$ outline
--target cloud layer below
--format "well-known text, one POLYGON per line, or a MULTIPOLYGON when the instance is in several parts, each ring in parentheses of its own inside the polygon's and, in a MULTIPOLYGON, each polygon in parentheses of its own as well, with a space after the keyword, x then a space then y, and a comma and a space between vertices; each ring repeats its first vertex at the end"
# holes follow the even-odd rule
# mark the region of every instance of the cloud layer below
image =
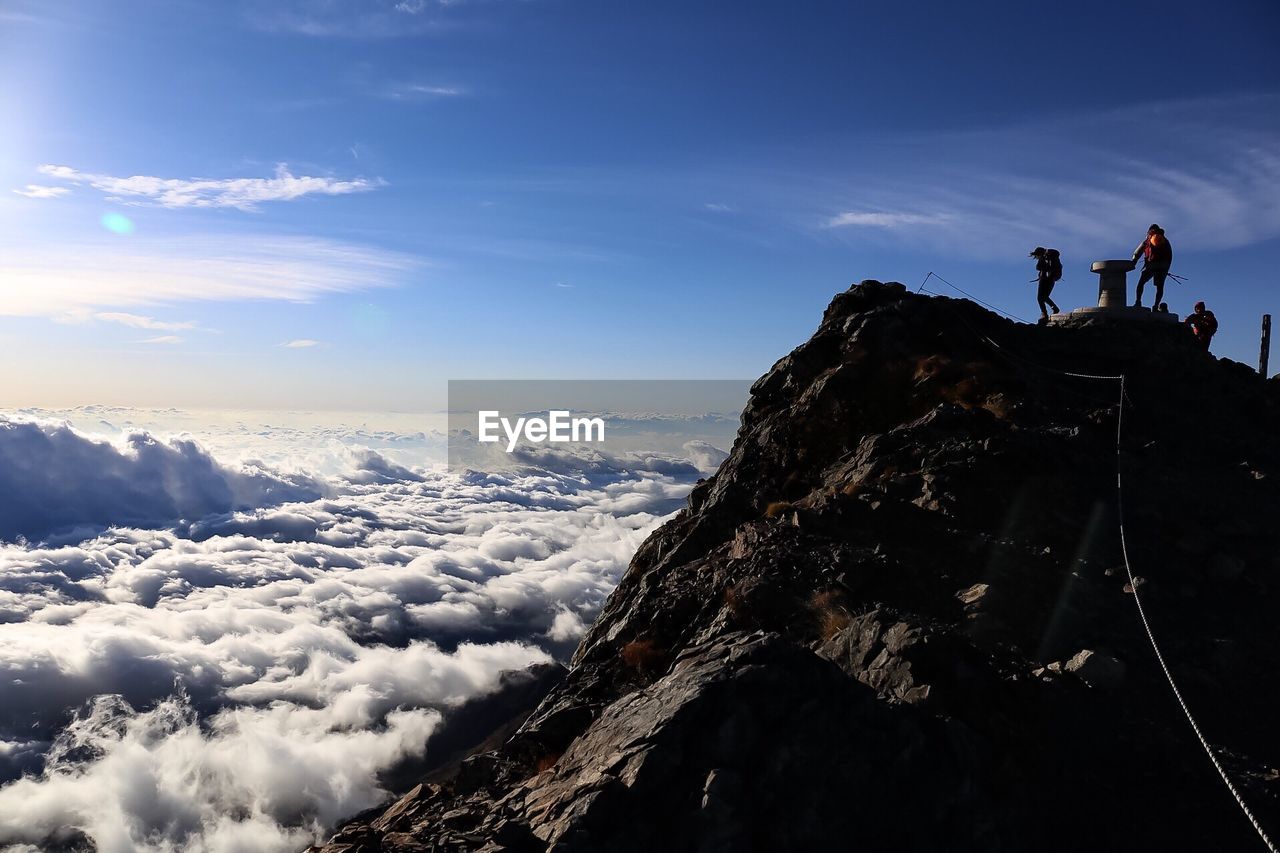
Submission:
POLYGON ((0 539, 40 540, 52 534, 116 525, 157 525, 224 512, 320 497, 321 487, 316 481, 301 477, 285 478, 260 469, 233 469, 219 464, 194 441, 185 438, 162 441, 142 431, 128 434, 123 447, 87 438, 65 424, 10 419, 0 415, 0 539))
MULTIPOLYGON (((385 798, 381 775, 431 749, 429 736, 450 707, 494 689, 500 673, 567 654, 598 611, 637 546, 687 496, 697 469, 671 459, 596 459, 585 469, 567 459, 512 475, 446 475, 409 462, 434 441, 428 435, 370 430, 342 433, 345 471, 323 479, 324 495, 281 493, 322 481, 242 462, 248 456, 288 459, 295 444, 330 441, 334 430, 246 429, 255 442, 221 461, 190 439, 122 430, 117 444, 103 444, 60 424, 7 421, 1 444, 32 458, 4 486, 44 497, 49 512, 74 488, 98 499, 116 493, 114 507, 93 505, 95 517, 118 525, 38 545, 0 545, 0 781, 0 847, 88 836, 101 851, 297 851, 339 820, 385 798), (215 511, 166 522, 184 502, 215 511), (251 507, 234 508, 235 495, 248 490, 251 507)), ((121 421, 126 413, 101 410, 79 415, 121 421)), ((223 447, 237 430, 217 428, 211 440, 223 447)), ((716 449, 697 447, 697 453, 714 460, 716 449)))

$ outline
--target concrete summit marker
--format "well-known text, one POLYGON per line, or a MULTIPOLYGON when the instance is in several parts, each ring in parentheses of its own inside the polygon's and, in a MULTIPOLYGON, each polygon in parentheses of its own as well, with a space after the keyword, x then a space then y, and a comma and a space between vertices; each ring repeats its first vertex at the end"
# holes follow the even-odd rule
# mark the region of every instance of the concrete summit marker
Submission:
POLYGON ((1098 305, 1078 308, 1071 311, 1054 314, 1049 318, 1052 324, 1074 324, 1088 320, 1114 319, 1176 323, 1179 317, 1175 314, 1135 307, 1128 305, 1127 282, 1127 273, 1135 269, 1135 263, 1127 259, 1096 260, 1091 266, 1091 271, 1099 276, 1098 305))

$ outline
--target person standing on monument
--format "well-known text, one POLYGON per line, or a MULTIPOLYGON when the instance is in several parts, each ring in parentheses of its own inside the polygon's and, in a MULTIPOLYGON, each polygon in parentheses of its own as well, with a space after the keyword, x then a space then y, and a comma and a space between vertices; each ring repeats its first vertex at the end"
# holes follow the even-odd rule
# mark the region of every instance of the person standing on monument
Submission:
POLYGON ((1170 269, 1172 260, 1172 249, 1163 229, 1157 224, 1152 224, 1149 228, 1146 237, 1133 252, 1132 261, 1136 264, 1140 256, 1144 260, 1142 273, 1137 284, 1135 307, 1141 308, 1144 286, 1148 280, 1154 281, 1155 289, 1154 305, 1159 306, 1163 300, 1164 285, 1170 269))

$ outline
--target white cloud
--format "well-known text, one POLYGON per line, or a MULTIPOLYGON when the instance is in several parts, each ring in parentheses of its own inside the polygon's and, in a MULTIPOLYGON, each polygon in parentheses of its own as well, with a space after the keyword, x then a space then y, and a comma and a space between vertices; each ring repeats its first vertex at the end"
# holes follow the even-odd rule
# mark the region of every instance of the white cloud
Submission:
POLYGON ((458 9, 466 5, 462 0, 244 0, 246 16, 252 26, 266 31, 292 33, 315 37, 368 38, 404 37, 439 30, 451 25, 456 19, 458 9))
POLYGON ((832 228, 850 226, 856 226, 882 228, 897 228, 910 225, 927 225, 938 224, 945 221, 943 217, 906 213, 878 212, 859 212, 852 211, 841 213, 827 220, 826 226, 832 228))
MULTIPOLYGON (((449 653, 423 642, 400 649, 356 646, 335 630, 318 629, 311 640, 299 632, 287 641, 306 644, 287 650, 309 656, 307 667, 330 691, 296 690, 293 700, 229 706, 201 719, 196 704, 180 693, 141 711, 119 695, 100 694, 61 731, 49 750, 44 770, 0 789, 0 841, 41 844, 72 827, 86 834, 102 851, 206 851, 246 850, 291 853, 324 836, 336 821, 385 800, 378 773, 422 752, 441 715, 429 705, 445 705, 493 690, 502 670, 519 669, 548 660, 546 652, 521 644, 463 645, 449 653), (313 695, 320 707, 307 706, 313 695)), ((218 655, 241 643, 232 634, 218 655)), ((244 641, 264 639, 257 631, 244 641)))
POLYGON ((385 97, 392 99, 425 99, 459 97, 467 94, 467 90, 454 86, 411 83, 392 86, 386 90, 385 97))
POLYGON ((558 642, 578 641, 585 633, 587 629, 579 614, 567 609, 557 613, 550 627, 546 633, 547 637, 558 642))
POLYGON ((317 484, 301 478, 286 480, 253 468, 234 469, 221 466, 199 445, 189 438, 164 442, 142 432, 129 433, 120 446, 86 437, 64 423, 13 419, 0 414, 0 539, 40 539, 57 531, 115 524, 150 524, 319 495, 317 484))
POLYGON ((135 343, 151 345, 174 345, 182 343, 184 339, 176 335, 164 335, 135 341, 135 343))
POLYGON ((13 192, 19 195, 34 199, 47 199, 54 198, 68 194, 71 191, 65 187, 48 186, 32 184, 28 184, 24 189, 14 189, 13 192))
POLYGON ((1061 116, 1052 120, 1001 128, 900 138, 897 145, 886 145, 881 137, 869 148, 852 152, 858 164, 842 177, 814 177, 809 209, 844 211, 821 219, 822 226, 851 240, 913 240, 913 247, 970 257, 1011 257, 1037 245, 1055 245, 1068 257, 1083 261, 1130 252, 1150 222, 1157 221, 1167 228, 1177 248, 1222 250, 1280 237, 1280 95, 1258 95, 1136 105, 1112 112, 1061 116), (1149 133, 1154 121, 1165 130, 1156 140, 1149 133), (910 160, 902 160, 900 151, 910 151, 910 160))
POLYGON ((728 452, 702 440, 693 440, 683 444, 683 449, 692 463, 701 471, 707 473, 714 473, 729 456, 728 452))
MULTIPOLYGON (((564 654, 598 612, 640 541, 687 497, 695 471, 655 460, 594 462, 585 469, 514 474, 452 476, 399 466, 371 450, 352 447, 348 476, 328 482, 328 493, 280 503, 261 493, 250 508, 225 510, 219 485, 240 476, 288 484, 280 472, 246 469, 211 457, 191 441, 136 433, 130 446, 100 445, 62 425, 43 423, 0 442, 0 495, 12 495, 0 518, 33 505, 24 523, 32 529, 58 526, 81 495, 113 502, 90 514, 97 521, 174 517, 170 505, 152 505, 156 490, 188 508, 169 526, 116 527, 42 546, 0 544, 0 784, 0 843, 46 847, 60 833, 82 831, 103 851, 299 850, 325 834, 335 822, 385 799, 379 775, 420 754, 443 712, 498 685, 499 674, 564 654)), ((340 435, 389 447, 422 445, 422 433, 271 429, 232 416, 216 435, 253 437, 259 450, 275 443, 287 454, 300 443, 340 435)), ((134 410, 86 407, 78 419, 136 421, 134 410)))
POLYGON ((306 302, 325 295, 397 285, 409 272, 423 265, 422 260, 393 252, 312 238, 243 236, 236 234, 163 240, 135 238, 126 243, 32 246, 13 244, 0 247, 0 277, 5 286, 0 292, 0 315, 72 317, 80 312, 177 302, 267 299, 306 302))
POLYGON ((709 203, 704 203, 704 209, 712 212, 723 213, 729 213, 736 212, 736 208, 726 204, 718 203, 709 203))
POLYGON ((43 772, 0 789, 0 842, 44 844, 73 828, 87 835, 103 853, 182 851, 210 853, 232 850, 292 853, 317 840, 325 827, 384 798, 377 772, 405 757, 422 754, 423 746, 440 719, 437 712, 425 710, 389 712, 381 729, 333 726, 327 713, 290 704, 229 710, 211 717, 205 730, 193 708, 179 696, 162 701, 150 710, 138 711, 118 696, 102 694, 60 735, 43 772), (303 789, 301 779, 316 780, 303 789), (96 755, 90 762, 79 756, 96 755))
POLYGON ((168 208, 233 208, 248 211, 255 210, 263 202, 290 201, 309 195, 340 195, 371 190, 383 185, 383 181, 360 178, 342 180, 326 177, 292 175, 286 164, 278 164, 274 178, 178 179, 138 175, 123 177, 82 172, 68 166, 56 165, 41 165, 38 170, 47 176, 79 185, 87 185, 115 199, 139 199, 168 208))
POLYGON ((62 409, 31 408, 13 411, 10 419, 65 423, 83 435, 124 447, 130 434, 142 429, 162 438, 199 435, 201 446, 226 466, 258 468, 328 477, 351 477, 353 471, 366 469, 364 451, 372 452, 389 463, 430 471, 444 466, 447 455, 447 417, 444 413, 276 412, 224 410, 216 412, 89 405, 62 409))
POLYGON ((298 348, 310 348, 320 345, 319 341, 311 339, 295 339, 283 343, 279 345, 280 347, 297 349, 298 348))
POLYGON ((105 322, 115 323, 134 328, 152 330, 175 331, 193 329, 198 324, 194 321, 161 321, 152 317, 122 312, 98 312, 91 315, 94 319, 105 322))

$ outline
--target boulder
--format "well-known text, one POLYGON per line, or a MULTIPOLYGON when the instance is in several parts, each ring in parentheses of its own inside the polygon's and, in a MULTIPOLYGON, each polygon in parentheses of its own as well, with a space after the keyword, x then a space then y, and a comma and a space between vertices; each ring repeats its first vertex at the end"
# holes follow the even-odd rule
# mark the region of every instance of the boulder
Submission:
POLYGON ((1062 668, 1065 672, 1074 674, 1091 687, 1103 689, 1114 689, 1123 685, 1126 669, 1125 664, 1111 656, 1084 648, 1064 664, 1062 668))

